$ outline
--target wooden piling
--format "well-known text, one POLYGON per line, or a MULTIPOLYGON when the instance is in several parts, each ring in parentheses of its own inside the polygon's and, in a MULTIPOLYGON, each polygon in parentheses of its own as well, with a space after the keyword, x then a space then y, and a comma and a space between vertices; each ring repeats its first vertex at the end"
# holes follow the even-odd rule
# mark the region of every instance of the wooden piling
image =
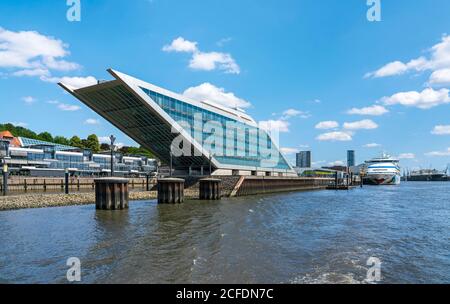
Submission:
POLYGON ((127 209, 129 204, 128 179, 122 178, 118 178, 110 177, 108 178, 94 179, 95 185, 95 191, 96 209, 105 210, 120 210, 127 209))
POLYGON ((204 178, 206 179, 201 179, 199 182, 199 199, 202 200, 220 200, 221 198, 221 181, 220 179, 208 178, 204 178))
POLYGON ((157 183, 158 201, 159 204, 175 204, 184 202, 184 184, 185 180, 177 178, 166 178, 162 179, 158 179, 157 183))

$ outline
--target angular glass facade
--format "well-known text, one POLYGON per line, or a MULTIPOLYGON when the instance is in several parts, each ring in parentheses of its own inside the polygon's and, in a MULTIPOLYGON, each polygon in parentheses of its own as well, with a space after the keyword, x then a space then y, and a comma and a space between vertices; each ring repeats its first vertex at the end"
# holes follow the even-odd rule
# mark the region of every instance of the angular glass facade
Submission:
MULTIPOLYGON (((38 145, 47 145, 48 143, 44 141, 33 139, 23 137, 19 137, 20 142, 22 147, 30 147, 38 145)), ((52 145, 56 151, 74 150, 74 147, 58 144, 52 144, 52 145)))
POLYGON ((213 103, 193 101, 179 95, 119 72, 108 70, 116 79, 76 90, 60 83, 60 85, 135 141, 152 152, 163 164, 168 165, 172 162, 174 168, 181 170, 202 170, 210 167, 214 170, 220 169, 236 172, 233 170, 256 171, 270 173, 295 174, 295 172, 280 153, 270 136, 264 131, 259 129, 256 123, 247 115, 235 110, 222 107, 213 103), (173 147, 182 149, 183 153, 177 155, 173 154, 173 147), (182 137, 182 148, 174 143, 182 137))
POLYGON ((266 167, 287 170, 291 168, 277 149, 272 151, 278 154, 269 158, 276 160, 271 163, 267 156, 264 156, 261 147, 265 147, 267 151, 272 149, 273 142, 267 133, 255 127, 208 110, 150 90, 140 87, 146 94, 177 122, 182 126, 189 126, 190 130, 185 130, 204 147, 206 141, 214 154, 214 158, 223 164, 252 167, 265 167, 263 164, 265 159, 266 167), (209 124, 213 126, 222 127, 222 132, 205 132, 205 126, 209 124), (233 130, 235 134, 227 134, 226 128, 227 124, 233 126, 233 130), (195 115, 199 115, 202 123, 199 124, 195 122, 195 115))

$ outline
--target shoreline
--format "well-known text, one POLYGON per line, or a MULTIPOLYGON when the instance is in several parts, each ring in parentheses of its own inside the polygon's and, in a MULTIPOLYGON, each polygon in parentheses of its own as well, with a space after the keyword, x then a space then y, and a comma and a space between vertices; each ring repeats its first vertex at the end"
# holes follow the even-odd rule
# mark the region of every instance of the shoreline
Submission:
MULTIPOLYGON (((0 212, 24 209, 33 209, 71 206, 95 204, 95 192, 90 192, 88 193, 74 193, 70 194, 52 193, 41 193, 25 194, 5 196, 0 196, 0 212)), ((136 201, 157 200, 157 191, 136 191, 129 193, 129 202, 136 201)), ((198 191, 185 191, 185 198, 192 199, 198 198, 198 191)))

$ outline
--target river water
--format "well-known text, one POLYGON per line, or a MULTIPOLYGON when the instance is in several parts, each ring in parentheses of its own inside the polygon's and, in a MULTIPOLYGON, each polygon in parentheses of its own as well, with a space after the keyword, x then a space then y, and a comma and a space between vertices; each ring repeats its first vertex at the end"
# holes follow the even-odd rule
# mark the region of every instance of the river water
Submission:
POLYGON ((67 283, 66 273, 69 268, 65 263, 70 256, 81 260, 81 283, 363 283, 367 282, 368 260, 372 256, 380 261, 381 283, 450 283, 450 183, 418 183, 408 182, 399 186, 369 187, 347 191, 326 191, 302 192, 228 199, 217 202, 189 201, 181 205, 157 205, 156 201, 132 202, 128 211, 96 211, 93 205, 0 212, 0 283, 67 283))

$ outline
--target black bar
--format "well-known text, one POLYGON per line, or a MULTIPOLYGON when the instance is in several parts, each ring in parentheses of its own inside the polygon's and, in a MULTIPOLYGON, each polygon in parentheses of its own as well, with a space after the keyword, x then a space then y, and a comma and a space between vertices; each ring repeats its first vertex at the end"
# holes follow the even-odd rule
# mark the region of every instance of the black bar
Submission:
POLYGON ((101 299, 103 301, 129 301, 129 293, 145 296, 151 295, 168 303, 290 303, 294 299, 298 298, 300 293, 302 297, 312 298, 317 302, 328 302, 331 294, 334 302, 348 301, 351 297, 360 299, 369 293, 375 302, 384 303, 387 294, 398 292, 404 300, 409 301, 428 293, 444 297, 448 294, 448 285, 374 285, 370 284, 362 285, 299 285, 295 284, 277 285, 194 285, 133 285, 129 284, 123 285, 93 285, 73 284, 50 285, 4 285, 0 286, 3 296, 9 292, 13 298, 26 300, 30 298, 25 296, 31 294, 35 297, 39 296, 43 298, 56 289, 67 294, 71 293, 74 301, 80 302, 88 297, 101 299), (206 292, 208 296, 206 301, 206 292))
POLYGON ((69 172, 65 172, 65 194, 69 194, 69 172))

